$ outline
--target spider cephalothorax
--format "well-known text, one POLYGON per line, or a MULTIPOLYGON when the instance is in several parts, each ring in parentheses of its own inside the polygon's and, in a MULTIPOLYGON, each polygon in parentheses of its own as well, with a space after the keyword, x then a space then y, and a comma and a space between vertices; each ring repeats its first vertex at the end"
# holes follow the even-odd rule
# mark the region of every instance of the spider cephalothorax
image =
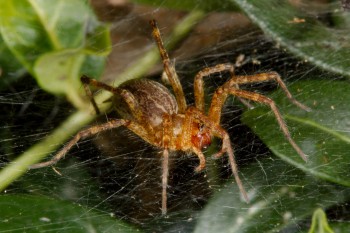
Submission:
POLYGON ((278 74, 273 72, 242 76, 234 76, 234 64, 221 64, 201 70, 195 77, 194 84, 195 106, 187 106, 184 94, 173 64, 170 60, 162 42, 159 30, 154 19, 151 23, 153 30, 153 36, 158 46, 164 66, 164 72, 173 89, 174 97, 167 88, 157 82, 145 79, 128 81, 117 88, 86 77, 80 78, 97 113, 100 113, 87 85, 92 85, 113 93, 112 101, 116 110, 123 119, 113 119, 103 124, 94 126, 81 131, 49 161, 34 165, 30 168, 37 168, 52 165, 62 158, 79 140, 106 130, 123 126, 129 129, 149 143, 163 150, 162 175, 162 213, 166 215, 167 207, 167 194, 169 150, 176 151, 180 150, 195 153, 199 159, 199 165, 194 169, 198 172, 205 168, 205 157, 201 150, 209 146, 213 137, 219 137, 222 141, 221 150, 214 156, 218 157, 226 153, 237 184, 243 197, 248 203, 248 196, 239 177, 233 151, 228 133, 220 125, 220 121, 222 108, 228 96, 232 95, 242 98, 266 104, 270 106, 285 136, 299 155, 306 161, 306 156, 291 137, 287 127, 273 100, 260 94, 239 89, 240 84, 269 81, 276 81, 292 102, 304 110, 309 109, 295 100, 290 93, 278 74), (232 75, 227 82, 216 90, 212 98, 211 104, 207 114, 205 110, 203 78, 211 74, 226 71, 232 75))

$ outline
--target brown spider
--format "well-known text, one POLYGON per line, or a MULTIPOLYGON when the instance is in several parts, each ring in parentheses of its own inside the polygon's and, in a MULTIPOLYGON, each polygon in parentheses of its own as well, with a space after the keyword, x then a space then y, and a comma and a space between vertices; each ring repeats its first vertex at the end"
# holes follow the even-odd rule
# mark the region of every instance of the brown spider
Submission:
POLYGON ((225 153, 227 153, 233 174, 243 197, 248 202, 248 196, 239 177, 233 151, 228 133, 220 125, 221 111, 226 99, 230 95, 266 104, 270 106, 286 138, 303 160, 307 160, 306 156, 291 137, 286 125, 273 100, 260 94, 239 89, 238 85, 242 84, 267 81, 272 80, 277 82, 292 103, 305 110, 310 110, 294 99, 284 83, 276 72, 271 72, 242 76, 233 75, 234 64, 221 64, 201 70, 195 77, 194 84, 195 106, 187 106, 184 94, 174 66, 171 62, 165 49, 155 20, 150 22, 153 29, 153 36, 158 46, 164 67, 164 71, 173 89, 175 97, 171 94, 167 88, 157 82, 145 79, 127 81, 118 87, 114 87, 84 76, 81 80, 88 95, 97 113, 99 112, 88 85, 92 85, 113 93, 112 101, 117 111, 124 119, 113 119, 103 124, 90 127, 79 132, 49 161, 32 165, 31 168, 38 168, 53 165, 63 157, 79 140, 113 128, 122 126, 126 127, 147 142, 163 150, 162 173, 162 215, 167 213, 167 194, 169 150, 177 151, 178 150, 195 153, 199 159, 199 165, 194 170, 198 172, 205 168, 205 159, 202 149, 210 145, 212 136, 222 139, 222 148, 214 157, 219 157, 225 153), (207 116, 205 112, 203 78, 212 74, 229 70, 232 78, 215 91, 207 116))

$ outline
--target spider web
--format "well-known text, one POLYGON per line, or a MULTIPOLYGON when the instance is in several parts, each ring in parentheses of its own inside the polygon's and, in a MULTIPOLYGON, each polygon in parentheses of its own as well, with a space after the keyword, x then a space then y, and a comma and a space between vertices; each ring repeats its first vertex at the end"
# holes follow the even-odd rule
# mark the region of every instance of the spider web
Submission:
MULTIPOLYGON (((326 214, 334 222, 348 223, 349 213, 344 202, 348 196, 348 190, 317 179, 282 161, 275 156, 251 128, 241 122, 241 117, 247 107, 235 98, 230 98, 223 110, 222 125, 229 132, 243 183, 251 196, 260 195, 262 201, 250 206, 243 201, 235 184, 226 157, 216 160, 210 157, 220 148, 220 140, 214 141, 213 145, 206 150, 207 162, 206 170, 195 174, 194 169, 198 164, 198 160, 195 156, 181 152, 172 152, 170 156, 170 168, 168 194, 168 216, 161 217, 161 151, 147 144, 135 135, 124 129, 112 130, 81 141, 69 153, 55 168, 45 168, 29 172, 6 189, 6 193, 34 195, 73 202, 86 207, 86 213, 97 211, 101 215, 110 215, 142 232, 202 232, 207 228, 209 233, 215 231, 222 232, 227 230, 227 223, 234 220, 235 226, 229 228, 229 232, 255 232, 269 232, 273 231, 290 232, 306 232, 311 223, 310 214, 302 214, 317 207, 329 207, 326 214), (265 221, 271 221, 272 225, 277 217, 288 223, 281 228, 277 226, 270 227, 265 221), (249 218, 249 210, 258 211, 260 215, 249 218), (215 221, 220 221, 220 227, 210 228, 215 221), (297 198, 287 199, 293 192, 297 198), (299 193, 304 193, 307 198, 302 199, 299 193), (286 188, 294 187, 286 192, 286 188)), ((237 74, 250 74, 267 71, 277 71, 289 85, 301 80, 317 78, 332 81, 336 79, 336 75, 321 70, 313 65, 293 56, 253 25, 238 27, 234 34, 227 35, 225 29, 212 28, 218 35, 196 32, 193 38, 205 38, 216 42, 197 41, 190 55, 185 41, 179 48, 170 54, 175 59, 177 71, 181 79, 188 103, 193 104, 193 77, 202 68, 225 62, 234 62, 239 55, 243 54, 245 58, 241 66, 235 70, 237 74)), ((3 108, 1 138, 1 153, 0 162, 4 166, 32 145, 42 140, 75 110, 64 99, 52 96, 42 91, 30 77, 25 77, 1 92, 1 104, 3 108)), ((145 40, 150 40, 149 30, 139 22, 148 22, 144 19, 158 15, 162 33, 170 30, 170 17, 163 17, 168 11, 163 11, 158 8, 139 9, 113 24, 113 36, 120 38, 113 45, 114 51, 108 62, 107 71, 104 77, 108 83, 114 72, 118 72, 129 62, 147 50, 149 45, 143 46, 145 40)), ((213 75, 206 80, 206 103, 210 102, 211 93, 228 78, 227 73, 213 75)), ((268 95, 278 87, 272 83, 245 85, 248 90, 255 90, 268 95)), ((113 112, 100 116, 93 124, 97 124, 118 116, 113 112)), ((148 78, 160 81, 160 66, 149 72, 148 78)), ((6 232, 35 232, 35 226, 24 229, 7 230, 6 232)), ((208 25, 217 23, 215 16, 206 20, 208 25)), ((42 218, 40 224, 53 224, 42 218)), ((54 232, 70 229, 55 228, 54 232)), ((0 214, 0 226, 5 223, 0 214)), ((179 18, 183 13, 175 12, 179 18)), ((232 14, 231 17, 243 17, 232 14)), ((85 215, 77 217, 83 219, 85 215)))

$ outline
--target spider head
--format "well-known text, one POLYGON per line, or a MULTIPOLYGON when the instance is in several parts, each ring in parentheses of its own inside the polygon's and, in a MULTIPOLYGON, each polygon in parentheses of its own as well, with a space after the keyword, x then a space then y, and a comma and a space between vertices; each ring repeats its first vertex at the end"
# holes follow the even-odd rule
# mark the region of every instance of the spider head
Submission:
POLYGON ((206 149, 211 143, 211 134, 208 128, 206 128, 203 124, 199 123, 194 123, 191 140, 193 145, 198 148, 202 149, 206 149))

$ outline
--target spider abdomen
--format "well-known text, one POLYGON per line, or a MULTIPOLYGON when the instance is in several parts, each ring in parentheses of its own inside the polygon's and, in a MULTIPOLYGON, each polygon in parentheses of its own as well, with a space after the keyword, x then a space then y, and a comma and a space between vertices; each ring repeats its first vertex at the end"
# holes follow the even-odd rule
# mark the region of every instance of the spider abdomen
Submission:
MULTIPOLYGON (((118 87, 122 89, 128 91, 128 92, 136 102, 136 108, 142 112, 143 116, 143 121, 147 121, 152 127, 156 127, 162 124, 164 114, 168 114, 170 115, 177 114, 178 110, 178 106, 175 98, 166 87, 159 83, 148 79, 136 79, 125 82, 118 87)), ((134 114, 124 99, 124 98, 116 94, 113 99, 115 110, 120 114, 122 118, 137 121, 134 114)))

